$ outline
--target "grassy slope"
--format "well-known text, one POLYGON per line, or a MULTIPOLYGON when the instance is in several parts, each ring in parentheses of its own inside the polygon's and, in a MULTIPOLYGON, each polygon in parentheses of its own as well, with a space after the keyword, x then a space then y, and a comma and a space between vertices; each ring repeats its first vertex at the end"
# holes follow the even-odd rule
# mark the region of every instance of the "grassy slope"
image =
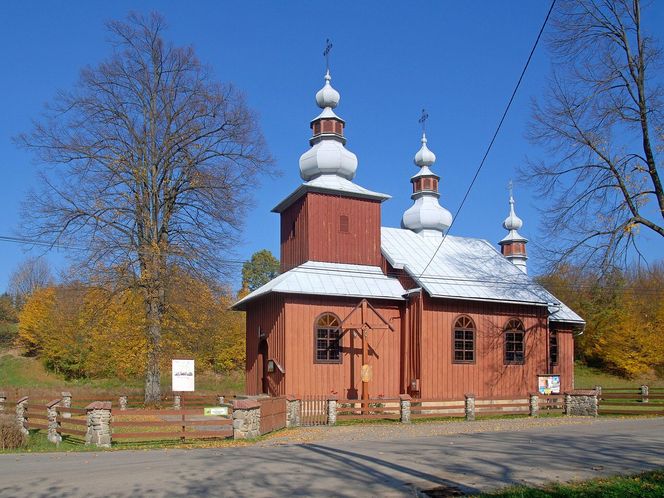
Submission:
MULTIPOLYGON (((122 388, 129 388, 140 389, 142 385, 142 380, 138 379, 127 381, 116 379, 96 379, 67 381, 62 377, 46 370, 41 362, 33 358, 27 358, 7 353, 0 353, 0 390, 12 388, 66 388, 71 390, 78 388, 113 390, 118 390, 122 388)), ((197 375, 196 382, 198 391, 212 391, 216 393, 230 394, 244 392, 244 376, 240 373, 235 372, 228 375, 197 375)), ((170 389, 170 378, 164 377, 161 384, 166 389, 170 389)))
POLYGON ((575 387, 578 389, 591 388, 597 385, 604 387, 637 387, 644 384, 653 387, 664 387, 664 379, 627 379, 607 373, 595 368, 590 367, 577 363, 575 366, 575 387))

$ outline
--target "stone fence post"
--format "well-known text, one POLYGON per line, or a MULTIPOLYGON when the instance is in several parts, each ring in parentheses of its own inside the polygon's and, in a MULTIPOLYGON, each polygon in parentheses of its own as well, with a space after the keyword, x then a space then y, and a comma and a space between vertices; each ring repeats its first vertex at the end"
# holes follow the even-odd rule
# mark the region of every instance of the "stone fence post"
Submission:
POLYGON ((111 402, 96 401, 86 406, 87 416, 87 422, 86 445, 94 445, 98 447, 111 447, 111 402))
POLYGON ((119 408, 122 412, 123 411, 127 410, 128 398, 128 396, 126 395, 120 395, 119 398, 119 408))
POLYGON ((337 408, 338 396, 334 395, 330 395, 327 399, 327 421, 328 425, 335 425, 337 420, 337 408))
POLYGON ((539 413, 539 397, 537 393, 532 393, 529 397, 529 413, 531 417, 538 417, 539 413))
POLYGON ((287 406, 287 417, 286 426, 287 428, 298 427, 301 425, 300 414, 300 400, 292 396, 286 396, 287 406))
POLYGON ((217 403, 220 407, 221 406, 225 405, 225 397, 222 395, 218 395, 217 398, 217 403))
POLYGON ((598 417, 598 393, 594 390, 576 390, 565 393, 565 414, 569 416, 589 416, 598 417))
POLYGON ((175 394, 174 392, 173 397, 173 409, 175 410, 179 410, 181 407, 181 395, 179 394, 175 394))
MULTIPOLYGON (((58 445, 62 440, 59 430, 60 428, 60 424, 57 417, 57 412, 58 408, 63 401, 63 399, 57 399, 50 402, 46 405, 47 410, 48 422, 47 439, 52 443, 58 445)), ((63 416, 65 415, 63 412, 63 416)))
POLYGON ((259 402, 254 400, 235 400, 233 403, 233 439, 250 439, 260 436, 260 420, 261 406, 259 402))
POLYGON ((649 393, 649 388, 647 385, 643 385, 641 386, 640 387, 641 397, 641 401, 644 403, 648 403, 649 393))
POLYGON ((7 398, 6 394, 4 392, 0 392, 0 414, 5 411, 5 406, 7 398))
POLYGON ((411 396, 407 394, 401 394, 399 398, 400 400, 400 419, 401 423, 405 423, 407 424, 411 422, 411 396))
POLYGON ((594 389, 597 393, 598 397, 601 397, 602 393, 602 387, 600 385, 596 385, 595 387, 594 385, 594 389))
MULTIPOLYGON (((65 408, 71 408, 72 404, 72 396, 70 392, 61 392, 61 401, 60 406, 64 407, 65 408)), ((62 412, 63 419, 64 418, 71 418, 71 413, 69 412, 62 412)))
POLYGON ((467 421, 475 421, 475 394, 465 394, 465 417, 467 421))
POLYGON ((30 434, 27 428, 29 416, 28 411, 28 395, 17 400, 16 407, 16 420, 19 427, 21 431, 26 435, 30 434))

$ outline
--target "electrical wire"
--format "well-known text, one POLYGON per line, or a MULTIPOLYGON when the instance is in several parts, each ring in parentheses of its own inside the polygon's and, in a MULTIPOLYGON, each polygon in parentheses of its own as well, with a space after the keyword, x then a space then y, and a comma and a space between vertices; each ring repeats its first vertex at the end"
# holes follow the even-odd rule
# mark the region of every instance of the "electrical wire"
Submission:
POLYGON ((420 275, 420 277, 424 274, 435 257, 438 251, 444 242, 447 234, 451 229, 458 217, 480 173, 491 150, 508 112, 511 106, 522 81, 531 61, 555 5, 557 0, 553 0, 542 25, 515 87, 489 144, 471 182, 459 206, 447 231, 444 235, 438 247, 420 275))

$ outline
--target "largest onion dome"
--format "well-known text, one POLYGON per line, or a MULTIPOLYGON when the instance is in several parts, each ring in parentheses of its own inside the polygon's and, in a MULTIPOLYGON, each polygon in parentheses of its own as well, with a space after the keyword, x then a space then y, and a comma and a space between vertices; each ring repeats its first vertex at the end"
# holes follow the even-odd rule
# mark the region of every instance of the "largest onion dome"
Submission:
POLYGON ((414 162, 421 170, 410 179, 413 186, 413 193, 411 197, 415 202, 404 214, 402 218, 402 228, 409 229, 421 234, 439 236, 446 233, 452 223, 452 214, 446 209, 441 207, 438 200, 440 196, 438 189, 440 178, 428 168, 435 163, 436 156, 427 146, 426 134, 422 134, 421 147, 414 157, 414 162))
POLYGON ((328 69, 325 78, 325 85, 316 93, 316 103, 323 110, 311 123, 313 134, 310 143, 312 147, 301 156, 299 161, 301 178, 307 182, 321 175, 337 175, 350 181, 354 178, 358 163, 356 155, 344 147, 346 142, 343 132, 345 122, 333 112, 340 100, 340 93, 331 86, 331 77, 328 69))

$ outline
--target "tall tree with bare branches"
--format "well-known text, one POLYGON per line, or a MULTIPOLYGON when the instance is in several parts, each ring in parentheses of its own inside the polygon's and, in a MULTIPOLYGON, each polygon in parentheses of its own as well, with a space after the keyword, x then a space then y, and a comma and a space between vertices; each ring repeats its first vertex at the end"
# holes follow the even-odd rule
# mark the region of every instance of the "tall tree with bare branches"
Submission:
POLYGON ((32 150, 47 167, 42 172, 42 185, 26 202, 26 230, 29 236, 75 247, 80 268, 99 281, 106 281, 119 288, 133 286, 142 290, 147 330, 148 347, 145 398, 148 402, 160 400, 160 359, 162 326, 169 268, 176 266, 206 277, 215 277, 226 268, 222 258, 236 244, 244 213, 259 174, 272 172, 272 163, 254 114, 248 109, 240 92, 231 85, 216 82, 209 68, 201 64, 191 47, 177 47, 163 39, 165 24, 162 16, 131 14, 126 20, 107 23, 113 46, 112 56, 97 66, 83 69, 78 83, 72 90, 60 92, 31 131, 16 138, 21 145, 32 150))
POLYGON ((662 70, 660 52, 655 40, 646 31, 640 0, 560 0, 556 8, 550 45, 554 58, 554 68, 547 95, 533 104, 533 121, 528 133, 531 140, 545 149, 546 159, 530 162, 521 173, 552 203, 544 208, 546 228, 552 241, 549 252, 553 266, 566 260, 605 269, 615 266, 623 266, 632 249, 638 251, 638 242, 643 231, 651 232, 657 238, 664 237, 664 192, 659 165, 664 145, 664 132, 662 116, 662 70))

